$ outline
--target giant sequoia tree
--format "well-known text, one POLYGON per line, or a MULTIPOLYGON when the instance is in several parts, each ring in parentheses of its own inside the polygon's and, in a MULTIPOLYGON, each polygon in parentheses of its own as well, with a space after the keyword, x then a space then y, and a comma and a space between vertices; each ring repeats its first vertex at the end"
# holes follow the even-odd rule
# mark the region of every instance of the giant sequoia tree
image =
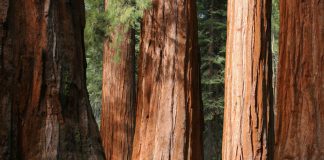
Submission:
POLYGON ((179 160, 190 159, 203 159, 202 146, 202 125, 201 104, 199 72, 199 56, 197 44, 197 26, 196 7, 195 0, 153 0, 151 9, 145 12, 142 24, 139 64, 137 108, 136 125, 132 159, 137 160, 164 159, 175 159, 179 160))
POLYGON ((280 43, 277 97, 276 139, 275 159, 324 159, 324 80, 324 18, 324 0, 318 0, 296 1, 292 0, 280 0, 280 43))
MULTIPOLYGON (((120 25, 113 26, 109 38, 104 42, 103 69, 102 104, 101 133, 107 160, 126 160, 131 159, 131 155, 133 140, 135 125, 135 42, 134 44, 135 38, 134 31, 128 27, 130 26, 120 24, 120 25)), ((111 3, 115 3, 112 1, 105 0, 106 10, 111 3)))
POLYGON ((98 129, 91 111, 85 83, 85 59, 83 39, 84 17, 84 5, 82 0, 75 0, 71 1, 61 0, 29 1, 23 0, 0 0, 0 7, 0 80, 1 84, 0 97, 0 159, 104 159, 98 129))
POLYGON ((224 160, 247 159, 269 159, 272 145, 272 93, 272 88, 271 79, 272 75, 271 68, 270 29, 271 7, 271 0, 228 0, 228 22, 226 59, 225 88, 225 102, 222 156, 224 160))

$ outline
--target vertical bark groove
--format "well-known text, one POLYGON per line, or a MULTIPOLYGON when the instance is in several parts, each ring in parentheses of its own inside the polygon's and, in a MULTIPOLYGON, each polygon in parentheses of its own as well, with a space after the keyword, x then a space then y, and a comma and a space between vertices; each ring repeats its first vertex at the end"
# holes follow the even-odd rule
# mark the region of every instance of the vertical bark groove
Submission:
POLYGON ((182 160, 191 159, 198 160, 203 159, 202 144, 202 128, 203 124, 201 112, 201 104, 199 72, 199 56, 197 42, 197 29, 196 2, 192 0, 152 0, 152 9, 145 12, 142 24, 141 43, 141 51, 139 59, 139 67, 137 105, 136 125, 132 159, 136 160, 155 159, 173 159, 182 160))
MULTIPOLYGON (((9 113, 11 112, 11 108, 5 106, 10 106, 11 100, 9 96, 9 91, 10 91, 9 87, 4 85, 5 84, 10 81, 10 77, 5 77, 8 79, 1 78, 0 81, 1 87, 2 85, 0 92, 0 106, 4 106, 2 107, 0 109, 0 159, 8 159, 8 158, 11 153, 11 147, 9 139, 10 139, 10 134, 11 130, 10 129, 11 117, 9 113)), ((3 0, 1 1, 0 2, 0 74, 2 75, 4 72, 4 68, 5 62, 3 58, 4 51, 3 50, 4 41, 6 40, 7 28, 7 15, 9 5, 9 1, 7 0, 3 0)))
MULTIPOLYGON (((133 29, 129 29, 124 26, 120 25, 115 27, 114 33, 111 33, 110 39, 106 39, 104 46, 103 65, 102 108, 101 129, 101 133, 103 140, 103 144, 105 151, 107 160, 131 160, 134 131, 135 129, 135 116, 136 112, 135 93, 135 33, 133 29), (122 38, 122 42, 118 40, 122 38)), ((109 4, 108 0, 105 1, 106 9, 109 4)))
POLYGON ((287 0, 285 1, 280 1, 280 38, 278 79, 277 96, 276 138, 275 145, 275 159, 324 159, 324 105, 324 76, 324 49, 323 45, 324 39, 324 0, 319 0, 297 1, 287 0))
POLYGON ((1 51, 1 60, 0 81, 5 90, 0 91, 1 102, 0 119, 1 134, 0 159, 95 159, 104 159, 98 129, 91 111, 85 84, 85 60, 83 39, 84 17, 84 5, 81 0, 73 1, 56 0, 36 1, 14 0, 0 1, 0 26, 3 27, 3 15, 7 15, 6 26, 6 38, 3 39, 3 28, 1 28, 1 43, 3 47, 1 51), (1 115, 6 115, 7 119, 3 119, 1 115), (3 3, 10 6, 3 8, 3 3))
POLYGON ((273 125, 272 82, 270 37, 271 4, 271 0, 256 0, 248 1, 228 0, 228 15, 227 48, 225 82, 225 102, 222 156, 224 160, 247 159, 271 159, 272 155, 273 125))

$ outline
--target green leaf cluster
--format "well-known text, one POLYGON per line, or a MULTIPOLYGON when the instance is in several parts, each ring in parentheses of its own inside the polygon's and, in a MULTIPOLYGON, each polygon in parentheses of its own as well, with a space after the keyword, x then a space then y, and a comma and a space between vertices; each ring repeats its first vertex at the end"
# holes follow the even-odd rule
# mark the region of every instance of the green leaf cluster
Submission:
POLYGON ((100 124, 101 107, 102 73, 102 60, 103 46, 103 42, 105 38, 105 29, 107 25, 106 19, 102 13, 104 12, 104 5, 103 0, 85 0, 86 16, 86 24, 84 33, 85 39, 85 44, 87 67, 86 71, 87 75, 87 87, 89 94, 90 103, 92 107, 94 115, 98 124, 100 124))
MULTIPOLYGON (((150 7, 151 0, 108 0, 108 4, 104 4, 104 0, 85 0, 86 18, 86 23, 84 35, 85 37, 85 43, 87 66, 87 90, 88 88, 90 102, 97 122, 100 123, 101 106, 102 88, 102 72, 103 46, 104 40, 109 39, 109 37, 113 35, 116 37, 114 42, 111 44, 117 53, 119 52, 119 45, 124 39, 122 32, 124 31, 116 30, 122 26, 123 30, 125 31, 131 28, 139 29, 139 21, 143 15, 144 11, 150 7)), ((120 55, 116 54, 114 58, 113 56, 113 61, 117 63, 120 61, 120 55)), ((139 37, 137 34, 137 40, 139 37)))
POLYGON ((106 32, 108 37, 113 35, 115 37, 114 40, 111 45, 117 54, 113 57, 113 61, 117 63, 119 63, 120 59, 120 47, 119 47, 122 42, 125 34, 122 34, 126 32, 130 29, 136 27, 136 25, 142 17, 144 13, 144 11, 150 7, 151 1, 149 0, 109 0, 107 5, 106 3, 106 8, 105 16, 108 23, 107 27, 106 28, 106 32))
POLYGON ((223 121, 224 99, 224 83, 225 63, 226 41, 226 17, 227 13, 226 8, 227 0, 198 0, 198 31, 201 60, 201 81, 203 106, 204 120, 205 126, 203 135, 204 139, 204 147, 206 148, 204 151, 205 158, 210 159, 221 159, 221 140, 223 121), (212 148, 212 152, 210 152, 210 148, 212 148))
POLYGON ((151 1, 149 0, 109 0, 108 4, 107 5, 107 10, 105 13, 105 17, 106 17, 109 24, 107 27, 107 33, 112 33, 115 31, 116 27, 123 26, 124 29, 127 30, 130 28, 134 28, 135 25, 138 21, 143 15, 144 11, 150 7, 151 1))
POLYGON ((280 18, 279 13, 279 0, 272 0, 272 10, 271 23, 272 39, 272 50, 274 54, 278 54, 279 50, 278 42, 279 36, 279 22, 280 18))
POLYGON ((201 55, 202 91, 202 96, 204 107, 204 112, 205 122, 216 118, 214 116, 222 116, 223 112, 224 82, 225 54, 226 48, 226 0, 215 0, 211 1, 207 0, 198 0, 198 7, 199 37, 199 42, 201 55))

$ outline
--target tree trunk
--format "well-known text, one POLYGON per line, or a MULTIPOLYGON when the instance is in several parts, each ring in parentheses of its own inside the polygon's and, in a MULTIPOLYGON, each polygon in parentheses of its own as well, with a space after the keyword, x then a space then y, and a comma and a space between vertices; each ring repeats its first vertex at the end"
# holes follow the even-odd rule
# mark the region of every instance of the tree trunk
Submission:
POLYGON ((242 159, 246 160, 255 159, 271 159, 273 135, 273 118, 272 89, 271 44, 270 46, 271 38, 270 26, 271 16, 271 0, 245 0, 241 1, 235 0, 228 0, 228 15, 227 48, 225 82, 225 101, 222 154, 223 160, 231 160, 242 159))
POLYGON ((91 111, 86 88, 85 69, 85 57, 83 39, 84 17, 84 4, 82 0, 69 1, 61 0, 28 1, 24 0, 0 0, 0 44, 1 48, 0 71, 0 80, 2 88, 0 92, 0 159, 45 159, 49 160, 60 159, 104 159, 104 155, 100 140, 98 129, 91 111))
POLYGON ((276 120, 276 132, 275 159, 307 159, 311 160, 324 159, 324 83, 324 48, 323 44, 324 40, 324 0, 315 0, 299 1, 287 0, 285 1, 280 1, 280 45, 277 102, 278 113, 276 120))
POLYGON ((194 0, 153 0, 151 9, 145 12, 142 23, 141 44, 141 51, 139 61, 139 66, 137 106, 137 114, 133 153, 132 152, 132 159, 137 160, 166 159, 179 160, 199 160, 203 159, 202 144, 202 135, 203 123, 200 87, 199 56, 197 41, 197 28, 196 5, 194 0))
POLYGON ((220 124, 218 117, 215 117, 214 119, 206 121, 205 123, 204 138, 204 159, 207 160, 220 160, 221 158, 221 143, 218 142, 221 142, 221 137, 222 129, 219 124, 220 124))
MULTIPOLYGON (((107 160, 130 160, 132 151, 133 140, 135 125, 135 75, 135 35, 133 30, 125 28, 125 26, 116 26, 113 34, 112 32, 109 39, 105 40, 103 58, 103 77, 102 108, 101 129, 101 133, 103 140, 103 144, 105 151, 107 160)), ((106 1, 107 6, 107 0, 106 1)))

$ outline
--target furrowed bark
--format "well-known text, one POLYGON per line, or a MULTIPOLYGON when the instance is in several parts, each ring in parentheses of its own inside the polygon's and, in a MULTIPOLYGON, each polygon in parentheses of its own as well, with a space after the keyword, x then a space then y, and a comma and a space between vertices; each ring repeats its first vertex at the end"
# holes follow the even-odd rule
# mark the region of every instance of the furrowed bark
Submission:
MULTIPOLYGON (((10 142, 11 138, 11 127, 10 129, 11 123, 11 108, 8 106, 11 106, 10 87, 12 86, 8 83, 11 83, 12 77, 13 76, 5 76, 4 70, 5 62, 3 58, 4 56, 3 45, 4 47, 4 41, 6 37, 8 28, 7 27, 7 18, 8 14, 9 0, 1 0, 0 3, 0 78, 0 83, 1 87, 0 92, 0 142, 0 159, 7 159, 11 158, 9 157, 12 151, 12 146, 10 142)), ((7 72, 9 72, 9 68, 7 72)))
POLYGON ((242 160, 261 159, 271 159, 272 155, 273 137, 273 110, 272 97, 271 44, 270 46, 271 38, 270 24, 271 18, 271 0, 228 0, 228 15, 227 48, 225 82, 225 104, 224 117, 222 154, 223 160, 234 160, 238 159, 242 160))
POLYGON ((203 160, 202 141, 202 136, 203 122, 202 118, 200 84, 199 61, 199 55, 197 43, 197 28, 196 5, 194 0, 153 0, 151 9, 145 12, 142 23, 141 38, 141 51, 139 59, 139 67, 137 105, 136 127, 132 157, 133 160, 168 159, 177 160, 203 160))
POLYGON ((324 159, 324 67, 324 0, 317 0, 299 1, 287 0, 285 1, 280 1, 280 42, 277 96, 276 138, 275 145, 275 159, 307 159, 311 160, 324 159))
POLYGON ((86 88, 85 69, 85 59, 83 39, 84 18, 84 4, 82 0, 67 1, 61 0, 28 1, 24 0, 5 0, 0 3, 1 44, 0 75, 0 81, 3 88, 0 92, 0 140, 0 159, 71 159, 104 159, 103 151, 100 140, 100 135, 91 110, 86 88))
MULTIPOLYGON (((128 26, 116 26, 113 33, 111 33, 110 39, 106 39, 104 46, 103 64, 102 109, 101 127, 100 130, 107 159, 112 160, 131 160, 134 131, 135 129, 135 112, 136 107, 135 98, 135 37, 134 30, 126 28, 128 26)), ((107 0, 104 3, 109 3, 107 0)))

